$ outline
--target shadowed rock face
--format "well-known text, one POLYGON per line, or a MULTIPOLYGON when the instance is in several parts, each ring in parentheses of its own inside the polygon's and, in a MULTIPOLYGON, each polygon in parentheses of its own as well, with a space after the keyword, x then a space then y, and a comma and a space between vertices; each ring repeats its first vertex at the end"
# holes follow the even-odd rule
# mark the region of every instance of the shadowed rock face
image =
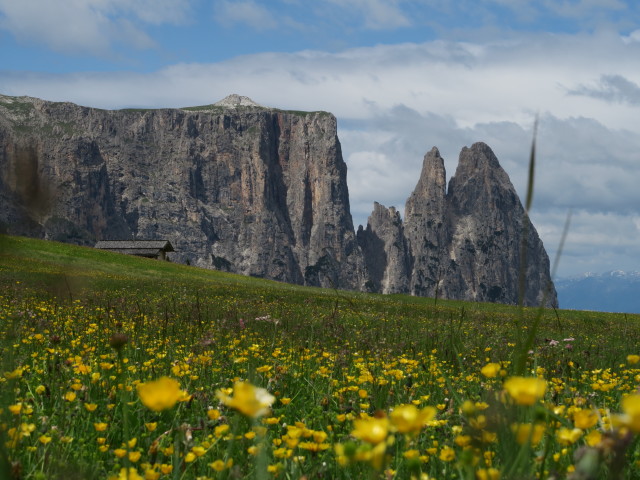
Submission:
POLYGON ((388 293, 404 293, 408 291, 410 279, 410 259, 406 240, 403 234, 402 220, 399 213, 392 207, 388 209, 375 201, 373 212, 369 219, 366 230, 360 225, 357 234, 357 240, 363 252, 369 277, 369 281, 366 286, 369 291, 388 293))
POLYGON ((324 112, 302 114, 263 108, 240 98, 236 104, 202 107, 194 111, 179 109, 107 111, 23 97, 0 97, 0 199, 3 203, 0 219, 8 233, 31 235, 89 245, 100 239, 168 238, 177 250, 172 260, 207 267, 295 283, 362 290, 365 280, 363 259, 356 243, 349 207, 345 165, 337 136, 335 116, 324 112))
POLYGON ((409 251, 408 286, 403 290, 398 287, 394 290, 423 296, 517 304, 519 297, 519 278, 522 248, 527 248, 526 261, 524 304, 557 306, 557 297, 549 274, 549 260, 539 236, 530 221, 506 173, 489 147, 483 143, 478 143, 462 150, 457 169, 446 191, 444 162, 435 148, 426 155, 418 184, 406 203, 404 227, 398 219, 392 222, 379 214, 385 208, 376 204, 366 230, 367 238, 380 238, 378 245, 363 242, 359 231, 358 239, 367 259, 375 256, 384 266, 376 265, 377 276, 387 280, 379 284, 378 291, 391 292, 389 285, 403 286, 406 278, 394 278, 398 271, 405 269, 404 260, 384 254, 389 250, 389 242, 402 243, 400 239, 384 234, 393 228, 395 233, 404 230, 404 237, 409 251))
POLYGON ((245 97, 233 95, 214 105, 185 109, 107 111, 25 97, 0 97, 0 232, 92 245, 98 240, 137 239, 169 239, 177 252, 169 255, 174 261, 299 284, 460 299, 517 303, 520 252, 526 231, 527 262, 525 304, 538 305, 548 284, 552 286, 547 304, 558 304, 550 279, 548 257, 508 178, 488 146, 478 143, 462 151, 458 168, 447 189, 444 161, 435 147, 425 157, 421 176, 406 205, 404 224, 397 210, 376 204, 367 226, 354 234, 344 165, 334 116, 325 112, 288 112, 262 107, 245 97))

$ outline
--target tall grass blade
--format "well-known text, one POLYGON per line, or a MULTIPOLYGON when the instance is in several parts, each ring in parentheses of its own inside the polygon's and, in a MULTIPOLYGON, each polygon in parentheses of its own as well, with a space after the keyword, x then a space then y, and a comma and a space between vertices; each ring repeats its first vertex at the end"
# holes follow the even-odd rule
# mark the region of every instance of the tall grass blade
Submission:
MULTIPOLYGON (((515 366, 515 375, 523 375, 526 368, 526 364, 529 352, 533 346, 540 323, 552 286, 551 282, 544 291, 542 300, 535 317, 533 323, 529 329, 526 339, 520 344, 517 350, 518 357, 515 366)), ((534 183, 537 129, 539 119, 535 119, 533 133, 533 139, 530 156, 528 185, 526 201, 526 210, 527 216, 532 204, 534 183)), ((524 315, 524 290, 526 286, 526 249, 527 245, 526 238, 528 234, 528 221, 523 227, 524 234, 523 245, 523 250, 521 251, 520 282, 520 305, 521 319, 524 315)), ((555 277, 569 229, 571 220, 572 212, 569 210, 563 229, 559 245, 552 269, 550 273, 552 279, 555 277)))
POLYGON ((523 308, 526 285, 527 259, 528 239, 529 231, 528 224, 529 212, 531 208, 533 200, 535 169, 536 146, 538 119, 536 116, 533 128, 533 138, 530 153, 528 174, 527 191, 525 205, 525 217, 523 220, 523 233, 521 245, 520 256, 519 285, 519 298, 518 305, 523 308))

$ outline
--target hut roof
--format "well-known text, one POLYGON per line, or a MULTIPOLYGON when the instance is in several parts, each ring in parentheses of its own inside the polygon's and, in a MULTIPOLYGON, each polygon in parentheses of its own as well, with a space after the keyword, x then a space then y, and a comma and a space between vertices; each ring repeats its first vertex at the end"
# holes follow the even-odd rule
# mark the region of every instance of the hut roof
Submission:
POLYGON ((111 240, 107 241, 98 241, 94 247, 100 249, 113 250, 162 250, 166 252, 175 252, 171 244, 168 240, 111 240))

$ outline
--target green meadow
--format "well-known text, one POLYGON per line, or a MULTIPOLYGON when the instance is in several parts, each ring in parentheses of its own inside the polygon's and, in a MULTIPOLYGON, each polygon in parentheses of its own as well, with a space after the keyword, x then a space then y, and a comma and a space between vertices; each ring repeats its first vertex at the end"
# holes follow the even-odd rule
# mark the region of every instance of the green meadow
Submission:
POLYGON ((640 316, 531 308, 308 288, 20 237, 0 236, 0 478, 15 479, 394 479, 640 479, 640 394, 640 316))

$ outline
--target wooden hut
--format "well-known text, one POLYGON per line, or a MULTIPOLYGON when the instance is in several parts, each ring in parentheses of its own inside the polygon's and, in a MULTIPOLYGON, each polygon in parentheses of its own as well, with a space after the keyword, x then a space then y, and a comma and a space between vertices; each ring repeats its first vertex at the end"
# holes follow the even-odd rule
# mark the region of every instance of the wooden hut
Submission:
POLYGON ((108 241, 100 241, 96 243, 95 248, 124 254, 166 260, 166 252, 175 252, 169 240, 110 240, 108 241))

